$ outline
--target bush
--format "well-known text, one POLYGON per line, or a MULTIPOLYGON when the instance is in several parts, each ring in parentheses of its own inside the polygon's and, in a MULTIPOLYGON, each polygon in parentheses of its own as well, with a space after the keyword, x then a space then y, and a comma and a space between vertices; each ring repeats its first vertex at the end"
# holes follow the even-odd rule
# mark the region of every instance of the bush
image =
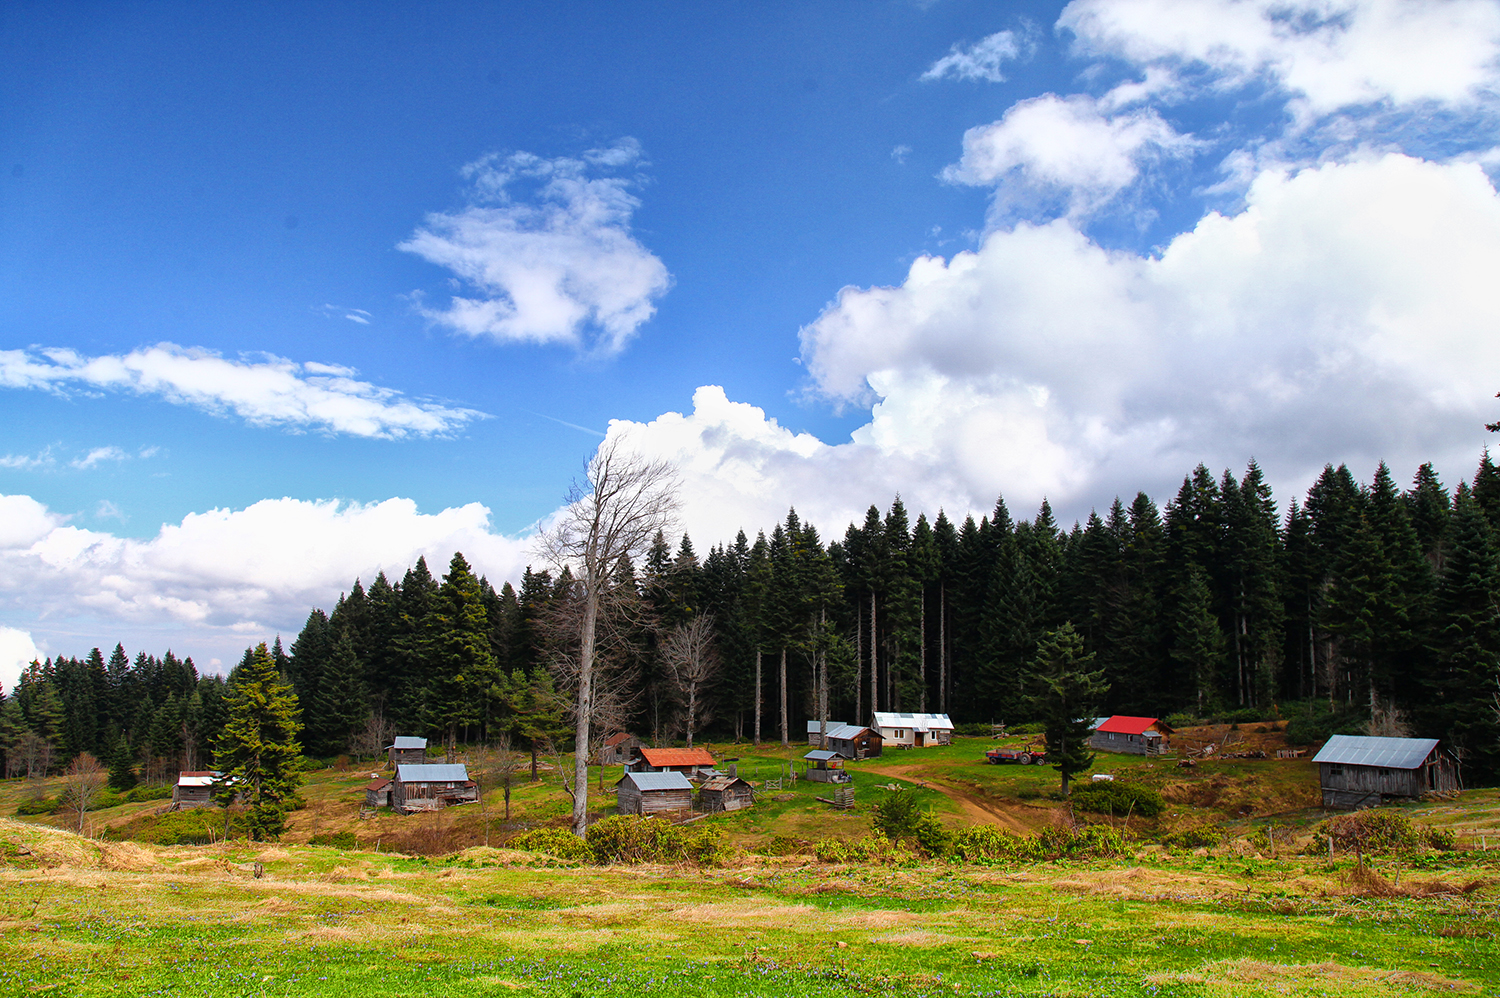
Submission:
POLYGON ((16 814, 20 816, 55 815, 62 806, 62 797, 38 797, 25 800, 17 807, 16 814))
POLYGON ((1417 824, 1403 811, 1383 809, 1364 810, 1327 819, 1312 829, 1313 840, 1306 850, 1312 855, 1326 849, 1330 836, 1336 849, 1374 854, 1409 853, 1428 848, 1447 850, 1456 848, 1456 838, 1452 832, 1417 824))
POLYGON ((814 856, 818 861, 826 863, 879 863, 885 865, 909 865, 915 861, 915 855, 898 842, 893 842, 881 834, 876 834, 857 840, 843 840, 829 837, 814 844, 814 856))
POLYGON ((560 828, 542 828, 521 833, 505 843, 506 847, 519 850, 544 853, 561 859, 573 861, 588 861, 591 857, 588 847, 584 841, 568 830, 560 828))
POLYGON ((1013 726, 1008 726, 1006 730, 1007 735, 1028 735, 1041 734, 1045 733, 1045 724, 1041 722, 1030 722, 1013 726))
POLYGON ((1037 836, 1037 845, 1043 857, 1048 859, 1067 858, 1083 858, 1097 856, 1115 856, 1123 853, 1126 848, 1125 840, 1119 832, 1107 826, 1087 826, 1075 832, 1064 829, 1048 827, 1037 836))
POLYGON ((1347 709, 1331 710, 1326 701, 1313 700, 1294 706, 1288 705, 1285 735, 1289 744, 1298 746, 1309 745, 1324 741, 1332 734, 1362 735, 1367 733, 1367 718, 1360 709, 1347 709))
POLYGON ((1206 722, 1192 714, 1183 712, 1169 714, 1164 720, 1168 726, 1175 729, 1180 728, 1198 726, 1206 722))
POLYGON ((812 844, 807 841, 784 836, 775 836, 761 849, 762 855, 777 856, 786 856, 795 855, 806 851, 812 844))
POLYGON ((1002 861, 1032 861, 1042 857, 1037 839, 1018 835, 991 825, 976 825, 961 829, 953 833, 949 843, 948 856, 961 862, 976 863, 1002 861))
POLYGON ((341 849, 357 849, 357 841, 354 832, 344 831, 336 833, 327 833, 312 836, 309 841, 309 845, 321 845, 330 846, 341 849))
POLYGON ((724 848, 717 830, 681 828, 664 818, 615 815, 603 819, 590 827, 586 843, 593 861, 600 864, 617 863, 665 863, 690 862, 702 865, 712 864, 722 855, 724 848))
POLYGON ((171 798, 173 791, 173 787, 168 785, 138 785, 125 794, 124 799, 129 802, 145 802, 171 798))
POLYGON ((1211 826, 1204 825, 1186 829, 1163 836, 1158 840, 1164 845, 1169 847, 1190 849, 1217 846, 1222 840, 1222 836, 1219 831, 1211 826))
POLYGON ((1165 802, 1157 791, 1137 784, 1115 781, 1093 781, 1077 786, 1072 793, 1072 799, 1076 807, 1082 810, 1122 817, 1132 813, 1148 818, 1157 816, 1165 810, 1165 802))

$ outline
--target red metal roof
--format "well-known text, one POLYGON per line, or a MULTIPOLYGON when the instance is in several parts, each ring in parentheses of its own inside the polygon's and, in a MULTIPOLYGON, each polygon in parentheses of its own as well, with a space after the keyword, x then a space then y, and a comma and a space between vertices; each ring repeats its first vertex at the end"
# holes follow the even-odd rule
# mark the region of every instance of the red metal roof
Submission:
POLYGON ((618 745, 622 742, 633 737, 629 732, 619 732, 606 739, 604 744, 608 747, 614 747, 618 745))
POLYGON ((688 749, 682 748, 643 748, 639 750, 642 758, 651 766, 656 767, 714 765, 714 759, 707 750, 699 748, 688 749))
POLYGON ((1156 718, 1116 715, 1097 727, 1095 731, 1138 735, 1143 733, 1154 726, 1161 725, 1160 721, 1156 718))
POLYGON ((367 790, 381 791, 391 784, 391 780, 387 778, 376 779, 367 784, 365 788, 367 790))

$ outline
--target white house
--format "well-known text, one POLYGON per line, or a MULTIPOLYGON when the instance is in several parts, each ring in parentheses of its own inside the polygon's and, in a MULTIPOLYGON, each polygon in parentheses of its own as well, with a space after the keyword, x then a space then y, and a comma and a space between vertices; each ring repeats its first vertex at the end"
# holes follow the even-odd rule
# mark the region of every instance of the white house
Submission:
POLYGON ((901 748, 908 748, 950 744, 953 732, 953 724, 947 714, 875 712, 873 728, 881 735, 885 745, 901 748))

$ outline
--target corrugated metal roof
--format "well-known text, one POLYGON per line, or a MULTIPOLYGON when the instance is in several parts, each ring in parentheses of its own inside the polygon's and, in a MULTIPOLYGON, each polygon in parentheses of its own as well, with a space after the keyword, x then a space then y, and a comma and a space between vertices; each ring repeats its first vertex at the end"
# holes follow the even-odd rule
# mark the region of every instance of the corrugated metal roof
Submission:
POLYGON ((714 765, 714 758, 707 750, 700 748, 643 748, 639 750, 642 758, 652 767, 714 765))
POLYGON ((629 739, 635 737, 627 732, 618 732, 605 740, 605 745, 612 748, 629 739))
POLYGON ((427 745, 427 738, 408 736, 399 736, 394 738, 392 748, 399 749, 425 749, 427 745))
POLYGON ((1121 733, 1133 735, 1143 734, 1153 726, 1161 723, 1157 718, 1116 715, 1096 727, 1096 731, 1108 733, 1121 733))
POLYGON ((803 758, 815 761, 826 761, 843 758, 839 753, 826 750, 814 750, 805 754, 803 758))
MULTIPOLYGON (((809 735, 814 735, 820 732, 822 723, 821 719, 807 721, 807 731, 809 735)), ((836 728, 846 725, 847 722, 834 720, 829 720, 827 723, 830 734, 836 728)))
POLYGON ((469 780, 466 766, 462 764, 402 764, 397 767, 397 779, 402 782, 464 782, 469 780))
POLYGON ((182 787, 208 787, 213 785, 214 780, 214 776, 192 776, 184 775, 179 778, 177 786, 182 787))
POLYGON ((691 791, 692 785, 682 773, 674 771, 651 773, 628 773, 617 782, 616 786, 629 781, 640 791, 680 790, 685 789, 691 791))
POLYGON ((916 731, 953 730, 953 725, 948 714, 918 713, 875 712, 874 717, 876 726, 882 728, 890 727, 911 728, 916 731))
MULTIPOLYGON (((846 724, 836 728, 830 728, 828 732, 828 739, 852 740, 869 729, 864 726, 850 724, 846 724)), ((875 737, 881 737, 876 732, 875 737)))
POLYGON ((1317 762, 1405 769, 1414 769, 1420 766, 1438 744, 1437 739, 1336 735, 1331 736, 1312 761, 1317 762))
POLYGON ((369 782, 364 789, 379 791, 388 788, 392 782, 390 779, 379 778, 369 782))
POLYGON ((715 791, 722 791, 738 783, 749 787, 749 783, 741 778, 732 776, 722 775, 709 778, 700 785, 700 790, 715 791))

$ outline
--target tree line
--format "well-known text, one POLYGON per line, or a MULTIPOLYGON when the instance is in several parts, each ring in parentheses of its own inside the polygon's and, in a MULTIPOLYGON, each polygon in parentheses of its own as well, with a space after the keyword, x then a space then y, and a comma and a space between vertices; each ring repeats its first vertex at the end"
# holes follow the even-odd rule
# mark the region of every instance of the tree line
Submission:
MULTIPOLYGON (((439 580, 421 559, 398 580, 355 581, 328 613, 315 608, 289 649, 266 652, 298 698, 306 753, 376 752, 391 734, 426 734, 446 746, 503 740, 541 753, 566 742, 577 710, 581 661, 598 662, 589 680, 590 741, 627 728, 659 744, 709 731, 734 739, 799 741, 809 719, 868 720, 875 710, 947 712, 959 723, 1033 722, 1042 638, 1070 623, 1106 685, 1102 711, 1164 717, 1269 717, 1279 710, 1315 710, 1328 728, 1440 737, 1461 758, 1470 781, 1492 779, 1500 767, 1500 474, 1486 451, 1473 478, 1449 490, 1426 464, 1403 490, 1382 463, 1368 483, 1330 465, 1283 516, 1257 464, 1216 476, 1200 464, 1163 507, 1143 493, 1063 529, 1045 501, 1030 519, 1014 519, 1003 499, 977 520, 910 514, 899 497, 830 540, 791 510, 780 524, 699 553, 690 538, 657 532, 643 556, 599 568, 593 609, 574 567, 526 569, 518 587, 492 585, 456 553, 439 580), (591 611, 600 628, 585 656, 577 621, 591 611)), ((0 708, 7 774, 59 766, 80 750, 129 761, 144 773, 176 760, 211 763, 214 726, 222 726, 226 680, 197 676, 190 661, 138 655, 132 664, 118 646, 114 654, 36 663, 0 708)))

